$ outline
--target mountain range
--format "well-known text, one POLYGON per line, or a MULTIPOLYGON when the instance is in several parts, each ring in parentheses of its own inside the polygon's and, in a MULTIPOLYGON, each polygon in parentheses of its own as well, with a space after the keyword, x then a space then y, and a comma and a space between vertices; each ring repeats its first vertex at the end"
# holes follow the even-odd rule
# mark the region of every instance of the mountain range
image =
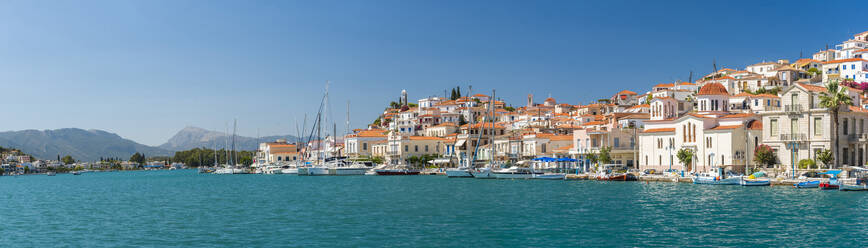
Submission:
MULTIPOLYGON (((212 148, 216 145, 217 149, 222 149, 228 145, 231 146, 231 140, 232 136, 222 132, 208 130, 196 127, 188 126, 178 132, 165 143, 157 147, 171 151, 176 151, 187 150, 201 147, 212 148)), ((235 136, 235 146, 237 150, 253 150, 257 149, 259 143, 264 142, 272 142, 278 139, 285 139, 291 142, 295 141, 295 136, 287 135, 280 135, 276 136, 269 136, 258 138, 239 136, 235 136)))
MULTIPOLYGON (((137 152, 150 156, 172 155, 176 151, 186 150, 200 147, 213 148, 216 143, 218 149, 224 148, 232 136, 225 133, 207 130, 195 127, 186 127, 178 132, 164 144, 156 147, 141 144, 112 133, 100 130, 87 130, 75 128, 68 128, 52 130, 29 130, 0 132, 0 146, 19 149, 23 152, 40 159, 54 159, 58 156, 71 155, 75 160, 86 161, 96 161, 103 157, 117 157, 125 160, 137 152)), ((259 139, 241 136, 236 136, 236 150, 256 150, 259 141, 273 141, 279 139, 295 140, 294 136, 286 135, 279 136, 269 136, 259 139)))

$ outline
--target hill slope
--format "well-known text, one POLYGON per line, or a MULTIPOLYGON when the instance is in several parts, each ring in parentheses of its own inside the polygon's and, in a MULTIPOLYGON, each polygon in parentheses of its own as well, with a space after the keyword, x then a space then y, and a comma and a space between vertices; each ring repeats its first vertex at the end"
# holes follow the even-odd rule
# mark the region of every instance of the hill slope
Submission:
POLYGON ((169 151, 160 148, 143 145, 121 137, 116 134, 98 130, 86 130, 75 128, 67 128, 54 130, 28 130, 0 132, 0 146, 16 148, 37 158, 44 159, 55 159, 58 155, 62 156, 69 155, 77 160, 88 161, 97 161, 101 157, 118 157, 122 159, 126 159, 136 152, 144 153, 146 156, 169 155, 169 151))

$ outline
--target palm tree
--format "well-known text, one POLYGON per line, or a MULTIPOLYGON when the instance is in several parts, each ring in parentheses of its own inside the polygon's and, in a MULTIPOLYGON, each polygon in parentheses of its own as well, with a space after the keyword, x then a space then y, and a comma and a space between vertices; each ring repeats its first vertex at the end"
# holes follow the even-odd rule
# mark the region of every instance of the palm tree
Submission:
POLYGON ((852 100, 847 93, 846 88, 840 86, 837 80, 826 83, 826 92, 821 92, 819 98, 820 102, 820 106, 829 109, 833 121, 832 124, 832 132, 831 136, 833 140, 832 146, 834 153, 833 164, 837 166, 838 164, 839 151, 838 146, 838 132, 837 130, 839 122, 838 118, 840 107, 843 106, 852 105, 852 100))

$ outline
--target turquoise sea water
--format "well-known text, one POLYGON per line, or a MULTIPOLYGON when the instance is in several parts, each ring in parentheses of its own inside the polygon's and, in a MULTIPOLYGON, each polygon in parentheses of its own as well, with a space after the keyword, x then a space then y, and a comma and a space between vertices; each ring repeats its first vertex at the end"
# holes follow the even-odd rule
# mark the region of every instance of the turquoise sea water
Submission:
POLYGON ((443 176, 404 176, 302 177, 291 175, 202 175, 186 170, 95 173, 79 175, 0 177, 0 247, 168 247, 209 247, 220 246, 243 247, 373 247, 386 246, 419 247, 585 246, 616 247, 651 246, 866 247, 868 241, 868 193, 770 187, 713 186, 671 183, 519 180, 450 179, 443 176))

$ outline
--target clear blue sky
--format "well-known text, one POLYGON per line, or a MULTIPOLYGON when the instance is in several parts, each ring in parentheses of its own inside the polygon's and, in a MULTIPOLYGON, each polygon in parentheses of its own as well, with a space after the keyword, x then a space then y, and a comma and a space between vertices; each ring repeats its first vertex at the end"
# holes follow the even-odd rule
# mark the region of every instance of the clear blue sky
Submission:
POLYGON ((523 104, 526 94, 555 97, 559 102, 582 103, 610 95, 625 88, 643 93, 656 83, 686 80, 690 69, 699 75, 711 72, 713 59, 721 66, 740 67, 765 60, 796 59, 801 51, 807 56, 829 44, 834 45, 868 28, 863 15, 837 13, 868 9, 866 1, 781 1, 777 3, 761 1, 628 1, 262 1, 4 1, 0 2, 0 130, 47 129, 71 127, 106 130, 148 145, 160 145, 185 125, 221 130, 234 118, 239 118, 239 133, 247 136, 295 133, 295 120, 315 111, 326 80, 332 80, 332 109, 336 118, 342 122, 347 99, 351 101, 351 119, 354 129, 372 121, 389 101, 395 100, 404 88, 412 99, 438 94, 451 87, 472 85, 488 94, 492 87, 511 104, 523 104))

